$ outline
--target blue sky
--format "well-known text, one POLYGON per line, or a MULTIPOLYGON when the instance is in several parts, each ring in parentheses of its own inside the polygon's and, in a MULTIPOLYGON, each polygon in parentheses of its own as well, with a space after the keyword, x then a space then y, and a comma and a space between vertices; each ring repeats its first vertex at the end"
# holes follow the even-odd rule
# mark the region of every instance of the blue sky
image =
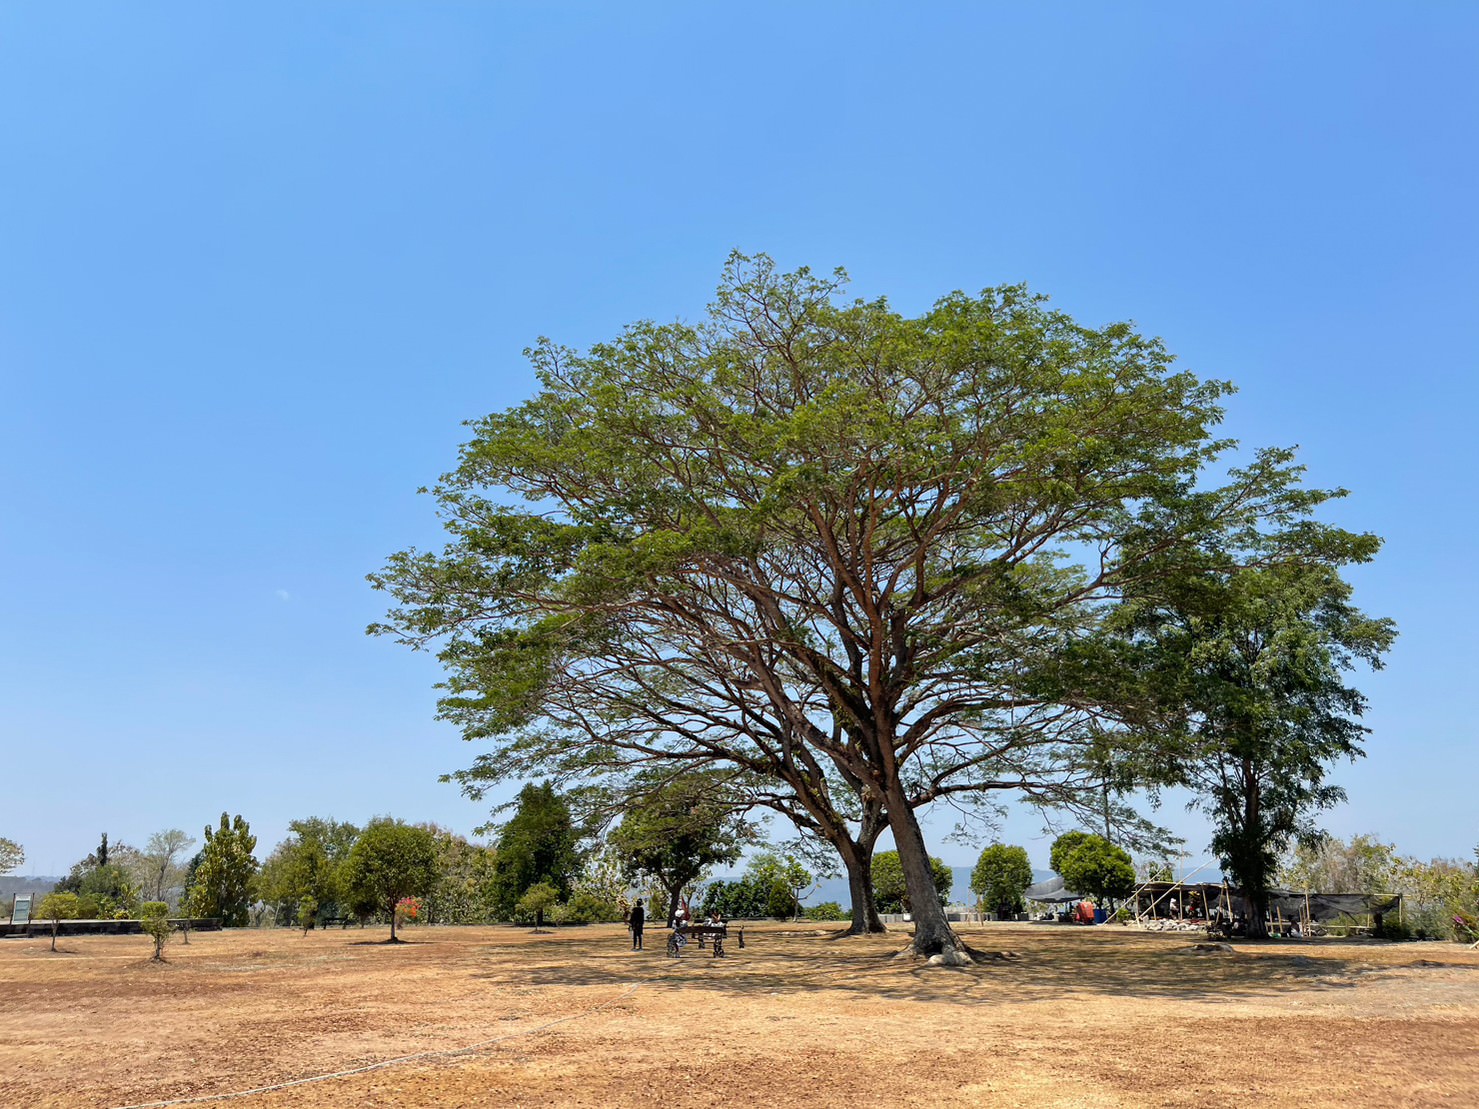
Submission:
MULTIPOLYGON (((1380 560, 1354 574, 1362 606, 1401 625, 1387 670, 1360 682, 1371 698, 1369 757, 1337 772, 1351 799, 1324 822, 1335 833, 1377 832, 1411 855, 1467 854, 1479 839, 1479 758, 1468 700, 1476 667, 1473 561, 1479 233, 1479 8, 1465 4, 1133 5, 851 4, 34 4, 0 6, 0 655, 0 833, 27 846, 27 871, 61 873, 107 832, 136 845, 166 826, 198 834, 225 809, 248 817, 264 857, 293 817, 392 814, 470 831, 487 813, 435 779, 476 753, 433 717, 435 662, 362 634, 383 606, 363 580, 392 550, 438 541, 431 503, 415 491, 452 465, 466 420, 520 401, 533 385, 520 351, 541 334, 581 347, 638 318, 697 315, 730 248, 770 252, 783 266, 848 267, 855 291, 918 312, 943 293, 1022 279, 1089 324, 1132 318, 1198 374, 1237 382, 1224 430, 1251 445, 1300 443, 1311 481, 1353 491, 1327 518, 1386 537, 1380 560)), ((1016 814, 1003 831, 1046 865, 1036 821, 1016 814)), ((1201 853, 1207 825, 1173 807, 1161 814, 1201 853)), ((938 843, 948 862, 970 862, 970 849, 938 843)))

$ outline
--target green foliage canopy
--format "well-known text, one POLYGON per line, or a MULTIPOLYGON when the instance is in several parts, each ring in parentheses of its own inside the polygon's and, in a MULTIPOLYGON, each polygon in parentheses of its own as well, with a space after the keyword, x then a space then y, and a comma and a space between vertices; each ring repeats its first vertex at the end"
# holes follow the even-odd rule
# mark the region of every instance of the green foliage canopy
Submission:
POLYGON ((233 818, 223 811, 217 829, 206 826, 204 830, 205 842, 193 871, 189 910, 193 915, 220 918, 225 927, 242 927, 248 923, 249 910, 255 891, 258 863, 254 854, 256 838, 240 813, 233 818))
MULTIPOLYGON (((874 855, 872 873, 875 897, 880 911, 886 913, 915 912, 914 903, 905 882, 898 851, 887 851, 874 855)), ((953 871, 938 857, 930 857, 930 864, 935 902, 941 906, 947 901, 952 891, 954 879, 953 871)))
POLYGON ((738 800, 716 775, 688 774, 649 785, 639 779, 628 796, 624 815, 607 839, 629 880, 653 879, 668 893, 670 917, 682 892, 715 864, 736 862, 745 846, 756 838, 754 829, 737 809, 738 800))
POLYGON ((912 810, 945 796, 963 804, 996 789, 1057 801, 1082 786, 1097 732, 1058 658, 1151 563, 1266 521, 1295 522, 1324 497, 1294 489, 1287 453, 1267 452, 1220 489, 1196 484, 1225 445, 1210 436, 1226 386, 1172 371, 1167 351, 1126 324, 1086 328, 1016 285, 945 297, 919 318, 905 318, 883 301, 838 303, 839 282, 736 255, 702 324, 641 322, 583 354, 543 341, 530 353, 542 390, 523 405, 479 420, 457 467, 433 489, 452 541, 441 555, 403 551, 371 580, 397 600, 382 630, 417 648, 436 643, 449 674, 440 712, 470 738, 489 742, 464 784, 552 775, 579 781, 651 760, 730 765, 784 785, 815 816, 836 779, 885 812, 918 908, 915 949, 925 955, 955 942, 930 890, 927 852, 912 810))
POLYGON ((1098 835, 1084 835, 1061 861, 1062 867, 1061 874, 1066 884, 1071 890, 1088 895, 1098 904, 1127 897, 1135 889, 1136 877, 1132 859, 1125 850, 1098 835))
POLYGON ((307 918, 310 927, 320 915, 342 916, 348 913, 347 897, 343 887, 343 867, 360 832, 354 824, 323 818, 311 817, 289 822, 289 836, 276 846, 262 867, 258 886, 261 898, 273 906, 278 920, 301 921, 301 905, 311 901, 315 907, 307 918))
POLYGON ((496 868, 496 851, 488 846, 470 842, 465 837, 433 824, 423 825, 433 837, 437 855, 437 881, 425 895, 425 919, 427 923, 471 924, 485 922, 492 918, 492 883, 496 868))
POLYGON ((1050 849, 1050 868, 1060 875, 1064 877, 1064 868, 1069 857, 1083 842, 1091 838, 1094 834, 1081 830, 1074 830, 1062 834, 1055 839, 1050 849))
POLYGON ((514 814, 501 830, 497 844, 496 863, 491 892, 494 905, 502 920, 513 919, 519 899, 534 885, 544 883, 554 887, 561 899, 567 896, 582 865, 578 833, 573 823, 568 804, 549 782, 526 785, 518 795, 514 814))
POLYGON ((421 896, 434 886, 437 879, 436 863, 437 855, 434 838, 428 830, 386 817, 379 817, 372 820, 358 836, 348 854, 342 873, 343 890, 357 910, 367 914, 379 910, 389 915, 391 926, 391 942, 398 942, 395 904, 403 898, 421 896))
POLYGON ((1166 709, 1158 724, 1165 741, 1151 741, 1147 751, 1148 774, 1157 781, 1187 788, 1214 823, 1213 850, 1249 900, 1249 935, 1261 935, 1269 891, 1280 854, 1294 839, 1314 837, 1313 815, 1344 799, 1344 791, 1325 780, 1331 763, 1361 756, 1363 696, 1343 679, 1360 662, 1377 669, 1396 634, 1392 621, 1368 617, 1350 604, 1351 588, 1339 575, 1340 566, 1369 560, 1381 544, 1374 536, 1308 527, 1263 565, 1232 567, 1214 560, 1181 569, 1160 583, 1155 595, 1130 595, 1115 616, 1137 670, 1151 683, 1166 709))
POLYGON ((983 849, 972 872, 970 886, 984 910, 995 911, 1003 905, 1013 912, 1021 911, 1023 893, 1033 882, 1033 870, 1026 849, 1020 846, 1011 846, 994 843, 983 849))

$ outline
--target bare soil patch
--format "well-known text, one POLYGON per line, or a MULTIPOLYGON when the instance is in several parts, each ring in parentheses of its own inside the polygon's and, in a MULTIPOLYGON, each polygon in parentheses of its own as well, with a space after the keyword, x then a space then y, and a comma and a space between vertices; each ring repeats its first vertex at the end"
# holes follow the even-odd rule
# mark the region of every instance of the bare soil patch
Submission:
POLYGON ((837 940, 829 928, 747 927, 748 946, 719 961, 695 950, 676 963, 662 954, 663 932, 649 931, 647 952, 634 954, 618 925, 535 934, 514 928, 411 928, 406 945, 383 945, 384 931, 196 933, 189 946, 171 942, 167 964, 151 964, 147 937, 68 937, 52 955, 47 938, 0 940, 0 1102, 33 1106, 120 1106, 232 1093, 428 1053, 387 1067, 208 1104, 272 1107, 475 1106, 931 1106, 947 1104, 1126 1107, 1239 1104, 1271 1097, 1304 1107, 1341 1105, 1468 1106, 1479 1104, 1479 952, 1448 944, 1308 943, 1245 945, 1196 953, 1191 937, 1123 929, 998 925, 966 930, 973 948, 1005 956, 962 968, 931 968, 897 955, 905 936, 837 940))

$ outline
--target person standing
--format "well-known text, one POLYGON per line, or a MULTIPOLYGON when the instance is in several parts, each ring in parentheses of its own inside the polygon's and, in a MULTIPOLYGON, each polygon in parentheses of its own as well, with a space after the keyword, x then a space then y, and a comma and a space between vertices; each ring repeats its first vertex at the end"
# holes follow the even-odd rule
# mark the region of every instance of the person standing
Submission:
POLYGON ((645 911, 643 905, 643 900, 639 898, 631 910, 628 921, 632 934, 632 950, 639 951, 643 949, 643 930, 645 922, 645 911))

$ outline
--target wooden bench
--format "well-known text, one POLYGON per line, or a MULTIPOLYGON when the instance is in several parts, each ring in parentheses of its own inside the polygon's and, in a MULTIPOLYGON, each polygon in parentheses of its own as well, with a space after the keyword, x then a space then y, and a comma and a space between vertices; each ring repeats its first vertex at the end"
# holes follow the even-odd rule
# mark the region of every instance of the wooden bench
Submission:
MULTIPOLYGON (((712 925, 708 924, 697 924, 674 930, 669 937, 665 953, 672 957, 680 957, 682 944, 678 941, 680 935, 694 942, 699 949, 703 949, 705 938, 712 938, 712 957, 725 957, 724 942, 728 935, 729 929, 727 924, 712 925)), ((744 948, 744 926, 740 924, 736 929, 739 948, 744 948)))

